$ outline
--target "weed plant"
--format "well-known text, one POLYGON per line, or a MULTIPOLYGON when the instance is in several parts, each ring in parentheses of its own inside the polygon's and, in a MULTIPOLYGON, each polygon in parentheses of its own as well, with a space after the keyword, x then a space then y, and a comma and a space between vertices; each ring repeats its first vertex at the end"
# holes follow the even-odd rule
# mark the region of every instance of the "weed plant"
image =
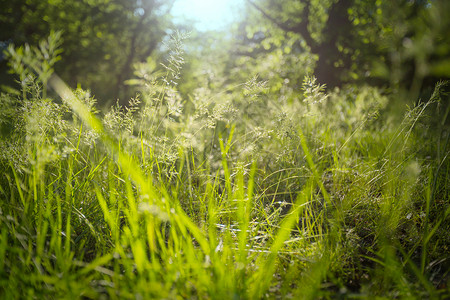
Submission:
POLYGON ((439 83, 430 99, 418 102, 408 109, 400 121, 390 117, 389 105, 398 96, 370 86, 351 86, 329 92, 312 77, 305 77, 302 89, 282 98, 270 92, 270 83, 253 76, 246 82, 214 91, 200 84, 189 99, 183 99, 177 89, 183 58, 182 35, 175 34, 168 46, 167 61, 160 65, 152 61, 136 65, 136 77, 128 82, 138 92, 126 108, 115 104, 105 114, 97 110, 95 100, 86 89, 71 90, 51 70, 59 58, 60 34, 54 33, 37 47, 8 48, 10 67, 18 76, 21 90, 0 95, 0 123, 2 131, 0 158, 0 296, 5 299, 80 298, 108 299, 198 298, 231 299, 288 298, 299 299, 367 297, 405 298, 445 298, 449 296, 450 211, 449 186, 450 181, 448 113, 449 105, 444 83, 439 83))

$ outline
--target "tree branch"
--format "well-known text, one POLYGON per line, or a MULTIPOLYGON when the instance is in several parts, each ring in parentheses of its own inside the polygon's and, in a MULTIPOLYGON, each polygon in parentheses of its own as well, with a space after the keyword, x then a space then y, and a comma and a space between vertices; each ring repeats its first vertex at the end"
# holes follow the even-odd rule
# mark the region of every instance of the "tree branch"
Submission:
POLYGON ((267 13, 266 11, 251 0, 247 0, 247 2, 260 12, 263 16, 269 20, 281 29, 287 32, 291 32, 296 33, 301 35, 307 44, 314 53, 316 48, 316 43, 308 30, 309 21, 310 5, 309 1, 306 2, 306 5, 303 10, 301 18, 301 22, 294 26, 290 26, 287 24, 279 21, 267 13))

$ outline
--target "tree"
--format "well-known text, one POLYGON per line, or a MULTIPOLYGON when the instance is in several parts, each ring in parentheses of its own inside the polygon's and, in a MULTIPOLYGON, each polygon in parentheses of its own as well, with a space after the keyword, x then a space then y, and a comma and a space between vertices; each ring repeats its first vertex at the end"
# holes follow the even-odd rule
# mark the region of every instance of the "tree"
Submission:
MULTIPOLYGON (((5 45, 12 43, 19 45, 26 43, 33 44, 46 37, 51 30, 63 30, 63 47, 62 63, 56 66, 56 72, 73 87, 78 84, 93 91, 103 101, 114 101, 119 97, 122 102, 130 96, 128 88, 123 82, 132 76, 132 66, 135 62, 144 60, 156 50, 158 45, 166 34, 165 29, 169 20, 167 14, 171 7, 173 1, 143 0, 130 1, 126 0, 50 0, 46 1, 38 0, 0 0, 0 6, 2 10, 0 14, 0 41, 5 45)), ((11 77, 7 78, 6 73, 6 63, 2 61, 0 67, 2 81, 11 83, 11 77)))
POLYGON ((301 51, 310 53, 316 57, 314 73, 320 82, 328 85, 328 87, 340 86, 345 83, 363 80, 378 84, 389 84, 395 87, 402 86, 417 94, 424 80, 435 76, 450 77, 450 72, 438 65, 443 63, 447 67, 449 63, 450 46, 448 48, 450 25, 448 20, 450 9, 448 1, 408 1, 404 0, 384 1, 342 0, 307 0, 301 1, 279 0, 246 0, 259 15, 254 17, 252 26, 265 27, 266 31, 262 33, 263 40, 275 40, 280 34, 277 30, 295 35, 300 42, 292 44, 301 46, 301 51), (269 22, 273 27, 265 25, 269 22))

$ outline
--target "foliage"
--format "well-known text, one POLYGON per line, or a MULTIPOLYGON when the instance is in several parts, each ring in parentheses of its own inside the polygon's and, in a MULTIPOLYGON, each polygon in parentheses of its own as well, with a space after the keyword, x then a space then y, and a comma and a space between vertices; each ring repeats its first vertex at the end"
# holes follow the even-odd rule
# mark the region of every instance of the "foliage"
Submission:
POLYGON ((286 77, 300 85, 304 71, 313 68, 319 82, 331 88, 349 83, 367 83, 408 90, 412 101, 417 98, 422 89, 433 88, 437 78, 449 78, 448 67, 449 50, 448 43, 450 25, 448 21, 449 5, 448 1, 370 1, 348 0, 296 1, 248 0, 247 17, 240 25, 240 30, 236 34, 239 45, 237 55, 241 61, 272 61, 286 72, 301 74, 299 77, 290 75, 286 77))
MULTIPOLYGON (((123 104, 131 94, 124 82, 132 76, 132 65, 157 52, 159 44, 166 34, 165 29, 168 24, 167 12, 172 6, 165 1, 91 0, 56 1, 26 0, 0 0, 0 44, 13 45, 36 44, 47 36, 50 31, 61 31, 63 52, 61 56, 64 61, 64 66, 56 67, 56 72, 73 87, 80 85, 85 88, 90 88, 100 99, 102 104, 114 102, 119 98, 123 104)), ((0 73, 2 84, 12 86, 14 78, 6 74, 7 68, 5 60, 0 56, 0 73)))

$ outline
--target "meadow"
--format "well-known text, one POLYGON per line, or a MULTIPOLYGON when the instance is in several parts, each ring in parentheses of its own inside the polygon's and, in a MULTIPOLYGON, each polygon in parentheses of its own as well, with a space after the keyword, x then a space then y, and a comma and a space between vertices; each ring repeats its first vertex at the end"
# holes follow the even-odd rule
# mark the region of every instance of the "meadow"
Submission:
POLYGON ((137 65, 134 79, 127 82, 137 90, 127 106, 113 104, 108 111, 99 110, 94 96, 87 90, 69 88, 52 70, 59 60, 60 33, 53 33, 37 46, 8 48, 8 58, 22 88, 0 95, 0 121, 2 136, 0 147, 0 297, 4 299, 281 299, 392 298, 443 299, 450 297, 450 214, 449 111, 447 82, 440 81, 426 99, 414 99, 408 107, 401 100, 409 94, 366 85, 349 86, 328 90, 312 76, 305 76, 301 90, 277 98, 268 87, 271 83, 254 76, 220 91, 198 87, 190 99, 183 99, 177 88, 184 62, 182 35, 173 34, 168 57, 162 64, 148 62, 137 65), (400 108, 390 106, 395 101, 400 108))

